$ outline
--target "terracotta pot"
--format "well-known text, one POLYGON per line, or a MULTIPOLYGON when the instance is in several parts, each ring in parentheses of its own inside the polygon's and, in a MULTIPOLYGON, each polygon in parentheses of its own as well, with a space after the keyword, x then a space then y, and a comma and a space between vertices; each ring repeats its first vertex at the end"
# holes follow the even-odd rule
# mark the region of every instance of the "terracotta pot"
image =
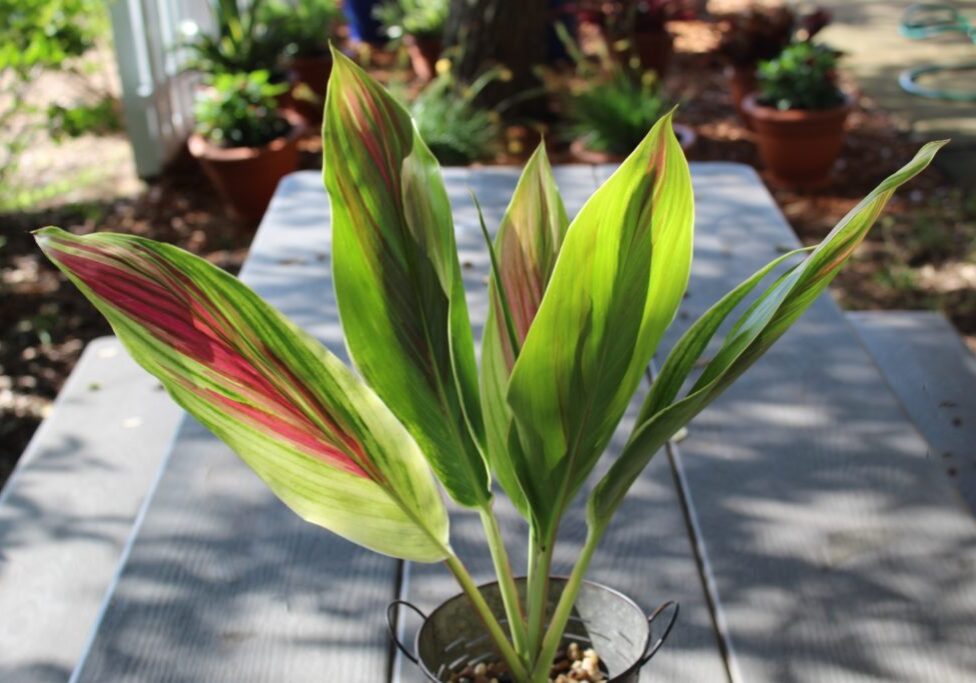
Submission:
POLYGON ((660 31, 634 33, 634 45, 643 69, 655 71, 660 79, 663 79, 668 69, 673 53, 673 37, 665 30, 660 31))
POLYGON ((413 70, 422 81, 431 81, 436 73, 436 63, 440 56, 442 48, 442 42, 440 38, 422 37, 407 35, 405 41, 413 70))
POLYGON ((752 129, 752 124, 742 108, 742 100, 749 94, 757 90, 756 65, 744 66, 735 65, 727 67, 725 71, 729 84, 732 102, 740 118, 748 128, 752 129))
POLYGON ((330 55, 325 54, 317 56, 298 56, 293 58, 289 65, 289 70, 294 76, 295 84, 292 89, 291 101, 296 112, 311 123, 321 123, 327 84, 332 68, 332 60, 330 55), (306 92, 300 92, 306 88, 306 92))
MULTIPOLYGON (((623 161, 627 156, 613 153, 593 150, 586 147, 586 141, 582 138, 576 138, 570 145, 570 151, 576 159, 582 163, 598 165, 599 164, 617 164, 623 161)), ((682 149, 687 152, 695 143, 697 136, 693 129, 682 124, 674 123, 673 127, 682 149)))
POLYGON ((299 159, 297 142, 305 127, 297 118, 291 121, 292 127, 287 135, 276 139, 261 147, 255 148, 246 147, 226 148, 216 146, 198 134, 192 135, 187 143, 191 155, 199 161, 204 171, 222 197, 234 212, 250 228, 256 227, 263 216, 281 177, 298 169, 299 159))
POLYGON ((774 183, 790 187, 819 187, 829 183, 831 168, 841 152, 845 136, 845 122, 852 106, 852 100, 848 97, 843 105, 827 110, 781 110, 760 105, 757 101, 757 93, 752 93, 744 98, 742 104, 744 112, 752 121, 761 158, 774 183))

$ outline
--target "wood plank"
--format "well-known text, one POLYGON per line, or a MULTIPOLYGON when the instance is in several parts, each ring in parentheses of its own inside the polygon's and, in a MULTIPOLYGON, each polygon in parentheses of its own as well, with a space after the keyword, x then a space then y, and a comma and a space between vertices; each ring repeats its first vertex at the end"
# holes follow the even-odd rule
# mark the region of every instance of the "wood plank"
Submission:
POLYGON ((16 683, 54 683, 67 681, 84 648, 97 618, 104 595, 113 578, 134 521, 168 450, 182 413, 158 387, 158 383, 125 354, 115 337, 97 338, 87 346, 54 405, 51 414, 42 422, 0 495, 0 655, 0 680, 16 683))
MULTIPOLYGON (((181 432, 86 659, 74 680, 88 683, 165 682, 306 682, 332 680, 354 683, 375 683, 386 679, 389 659, 382 612, 393 596, 398 563, 365 550, 298 519, 281 505, 249 469, 199 425, 189 419, 181 432)), ((283 181, 256 238, 241 277, 259 293, 339 353, 344 349, 328 269, 328 206, 318 172, 295 173, 283 181)))
MULTIPOLYGON (((685 472, 734 655, 733 679, 753 683, 795 681, 973 681, 976 662, 976 525, 909 421, 832 298, 822 297, 788 335, 726 394, 695 420, 680 447, 679 462, 685 472)), ((796 246, 797 240, 752 170, 731 164, 695 165, 699 228, 691 289, 678 319, 682 328, 730 287, 777 254, 776 246, 796 246)))
POLYGON ((963 342, 955 328, 941 313, 930 311, 859 311, 846 314, 858 336, 873 358, 910 418, 929 444, 931 457, 941 458, 946 473, 972 512, 976 515, 976 358, 963 342))
MULTIPOLYGON (((668 643, 651 664, 645 677, 670 681, 709 682, 727 680, 667 460, 660 456, 648 468, 607 534, 589 572, 589 577, 626 593, 648 611, 668 598, 681 602, 681 617, 668 643)), ((473 187, 484 207, 488 226, 495 230, 519 175, 516 169, 489 168, 472 171, 451 168, 445 172, 454 209, 459 245, 476 339, 480 339, 487 306, 485 282, 490 267, 466 186, 473 187)), ((408 564, 403 596, 428 612, 445 599, 459 592, 452 577, 439 565, 408 564)), ((494 580, 477 515, 464 511, 452 510, 452 544, 479 582, 494 580)), ((575 214, 608 170, 586 166, 556 167, 556 177, 571 216, 575 214)), ((566 518, 555 560, 555 573, 568 574, 586 532, 583 504, 577 505, 566 518)), ((498 513, 515 567, 525 567, 525 525, 503 497, 499 496, 498 513)), ((398 654, 394 678, 402 683, 418 683, 423 680, 415 666, 398 654)), ((417 618, 403 611, 404 637, 412 643, 417 618)), ((623 446, 620 433, 610 449, 623 446)), ((628 429, 634 414, 630 414, 622 428, 628 429)))

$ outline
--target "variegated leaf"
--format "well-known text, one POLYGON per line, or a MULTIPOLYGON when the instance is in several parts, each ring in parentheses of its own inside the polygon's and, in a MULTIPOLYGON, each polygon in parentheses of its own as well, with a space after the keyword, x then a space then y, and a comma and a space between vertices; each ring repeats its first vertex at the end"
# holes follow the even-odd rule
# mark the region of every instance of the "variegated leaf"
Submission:
POLYGON ((383 554, 420 561, 438 561, 448 554, 448 520, 443 503, 416 443, 369 387, 313 338, 301 331, 239 281, 208 262, 172 246, 137 237, 106 233, 77 237, 54 227, 35 233, 44 252, 104 314, 132 356, 160 380, 177 402, 234 449, 287 505, 304 518, 383 554))
POLYGON ((462 505, 483 506, 490 500, 489 474, 481 452, 484 430, 479 400, 474 349, 455 242, 450 206, 436 160, 418 135, 406 111, 366 73, 336 51, 328 91, 323 132, 325 184, 331 198, 333 239, 333 279, 346 341, 353 360, 371 386, 411 432, 449 494, 462 505))
POLYGON ((641 412, 640 419, 621 455, 591 494, 588 506, 588 519, 592 526, 605 526, 630 487, 653 456, 676 431, 707 406, 769 349, 824 291, 864 238, 897 188, 925 169, 945 142, 933 142, 925 145, 907 165, 887 178, 845 216, 804 261, 781 277, 748 307, 725 337, 720 348, 683 398, 675 400, 679 387, 721 324, 743 298, 782 258, 766 266, 707 311, 685 334, 669 356, 641 412))
POLYGON ((522 513, 528 515, 526 502, 513 468, 516 464, 509 455, 509 433, 513 427, 511 410, 506 399, 509 378, 516 356, 506 323, 506 313, 502 298, 503 292, 511 315, 512 331, 520 348, 534 319, 549 281, 568 226, 568 219, 547 159, 544 144, 540 144, 526 165, 495 237, 494 250, 497 256, 501 285, 492 277, 489 288, 490 306, 482 343, 481 387, 485 418, 489 460, 500 483, 522 513))
POLYGON ((519 448, 513 448, 522 487, 537 522, 550 532, 560 512, 590 472, 611 437, 684 293, 690 268, 692 247, 693 201, 690 175, 685 157, 674 134, 670 114, 662 118, 633 153, 583 207, 568 229, 547 289, 512 372, 507 399, 512 408, 518 430, 519 448))

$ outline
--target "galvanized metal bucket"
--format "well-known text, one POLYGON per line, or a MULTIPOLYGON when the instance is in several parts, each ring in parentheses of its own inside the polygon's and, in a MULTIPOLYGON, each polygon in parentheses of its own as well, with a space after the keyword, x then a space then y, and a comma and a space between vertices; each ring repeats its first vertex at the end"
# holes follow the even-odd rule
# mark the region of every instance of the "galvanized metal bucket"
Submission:
MULTIPOLYGON (((638 683, 640 671, 660 648, 671 631, 678 614, 678 604, 672 601, 664 603, 648 616, 631 600, 619 592, 596 583, 584 581, 565 632, 562 648, 574 641, 583 649, 592 647, 598 654, 609 683, 638 683), (654 632, 655 620, 670 609, 670 614, 656 638, 654 632)), ((461 593, 444 602, 428 616, 407 600, 396 600, 389 605, 387 613, 388 624, 393 641, 406 657, 416 664, 430 681, 441 683, 450 681, 451 675, 482 662, 491 662, 499 659, 491 641, 466 595, 461 593), (415 612, 423 621, 412 652, 399 639, 396 614, 400 605, 415 612)), ((504 610, 497 582, 479 586, 484 598, 501 623, 505 625, 504 610)), ((552 578, 548 598, 550 614, 566 582, 565 578, 552 578)), ((520 593, 524 590, 524 579, 517 579, 520 593)))

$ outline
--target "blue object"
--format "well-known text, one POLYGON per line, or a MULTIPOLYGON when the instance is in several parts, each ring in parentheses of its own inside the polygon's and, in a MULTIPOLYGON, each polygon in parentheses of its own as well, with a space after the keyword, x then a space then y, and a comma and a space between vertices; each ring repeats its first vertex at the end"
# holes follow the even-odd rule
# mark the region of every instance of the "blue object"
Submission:
POLYGON ((352 40, 375 44, 385 42, 385 38, 381 35, 379 23, 372 14, 376 4, 376 0, 343 0, 343 11, 347 19, 352 40))

